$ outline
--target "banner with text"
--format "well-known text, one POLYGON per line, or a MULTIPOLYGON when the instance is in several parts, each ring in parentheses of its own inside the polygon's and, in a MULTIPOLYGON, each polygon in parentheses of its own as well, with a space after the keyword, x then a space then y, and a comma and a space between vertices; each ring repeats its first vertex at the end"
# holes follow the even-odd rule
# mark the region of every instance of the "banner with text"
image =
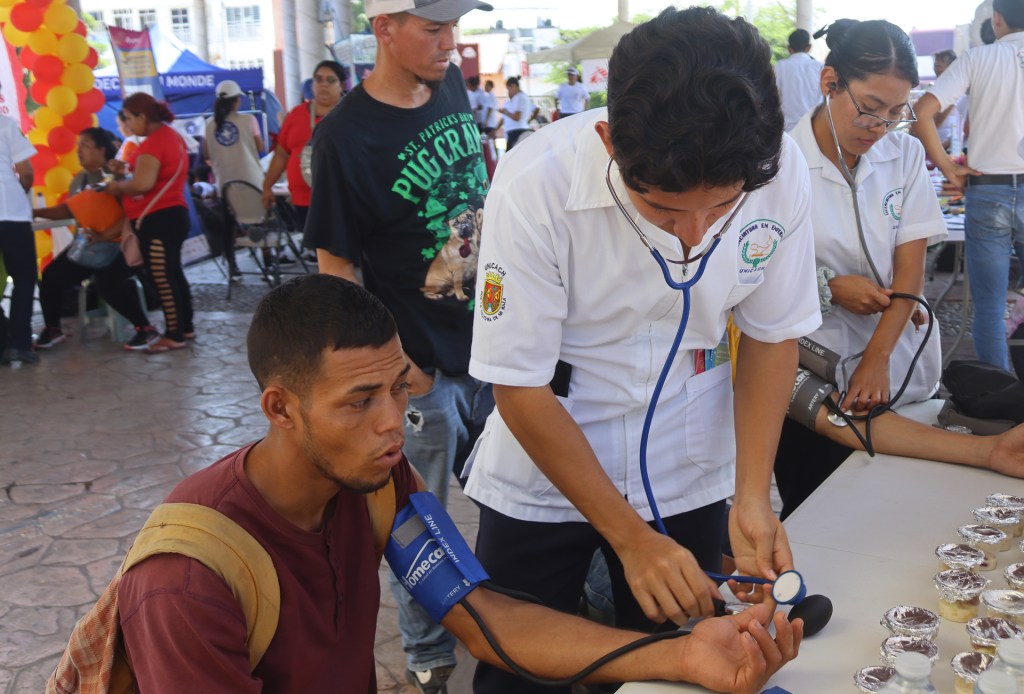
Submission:
POLYGON ((149 31, 135 31, 107 26, 118 71, 122 96, 126 97, 137 92, 144 92, 161 101, 165 100, 162 84, 156 66, 149 31))
POLYGON ((28 117, 25 106, 24 71, 13 46, 0 37, 0 116, 10 117, 19 123, 22 132, 26 132, 32 128, 28 117))

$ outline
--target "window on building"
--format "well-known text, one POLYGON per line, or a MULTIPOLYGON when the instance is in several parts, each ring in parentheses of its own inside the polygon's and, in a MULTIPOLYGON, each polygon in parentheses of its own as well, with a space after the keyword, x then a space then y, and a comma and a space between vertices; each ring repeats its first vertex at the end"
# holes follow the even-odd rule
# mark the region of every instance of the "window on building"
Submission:
POLYGON ((115 26, 122 29, 133 29, 132 12, 130 9, 115 9, 112 13, 115 26))
POLYGON ((103 11, 91 11, 87 12, 93 19, 97 24, 105 24, 105 19, 103 11))
POLYGON ((156 24, 157 18, 157 13, 155 9, 139 9, 139 29, 145 29, 150 26, 156 24))
POLYGON ((261 37, 260 26, 260 8, 257 5, 225 8, 228 39, 257 39, 261 37))
POLYGON ((227 67, 230 69, 240 69, 263 68, 265 62, 261 59, 249 59, 247 60, 229 60, 227 67))
POLYGON ((189 11, 189 8, 171 8, 171 22, 173 35, 185 43, 192 43, 192 38, 189 11))

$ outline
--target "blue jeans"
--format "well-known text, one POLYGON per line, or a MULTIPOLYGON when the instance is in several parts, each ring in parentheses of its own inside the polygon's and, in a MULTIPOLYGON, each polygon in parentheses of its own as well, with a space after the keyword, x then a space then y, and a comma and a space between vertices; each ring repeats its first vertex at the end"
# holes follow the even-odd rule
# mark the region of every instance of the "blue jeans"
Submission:
POLYGON ((974 309, 972 332, 976 355, 980 360, 1008 370, 1009 364, 1005 328, 1005 318, 1011 248, 1016 248, 1019 254, 1024 256, 1024 180, 1015 187, 1011 185, 970 185, 966 192, 965 243, 967 271, 974 309))
MULTIPOLYGON (((437 371, 430 391, 423 395, 410 397, 405 420, 405 453, 412 465, 423 478, 428 489, 446 506, 449 480, 455 467, 463 465, 494 406, 491 386, 468 376, 447 376, 437 371)), ((399 625, 410 670, 420 671, 455 664, 454 648, 456 640, 415 603, 393 574, 389 574, 389 582, 398 607, 399 625)))

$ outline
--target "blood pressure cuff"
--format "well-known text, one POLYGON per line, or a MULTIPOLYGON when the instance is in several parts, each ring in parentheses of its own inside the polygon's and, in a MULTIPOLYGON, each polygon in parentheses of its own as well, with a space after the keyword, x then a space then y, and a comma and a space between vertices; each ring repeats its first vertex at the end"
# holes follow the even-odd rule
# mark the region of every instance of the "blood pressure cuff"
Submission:
POLYGON ((395 520, 385 551, 385 558, 400 582, 438 624, 456 603, 465 597, 480 583, 490 578, 471 551, 450 517, 433 494, 425 491, 410 495, 408 504, 396 513, 395 520))
POLYGON ((806 368, 798 368, 787 412, 788 417, 812 431, 816 430, 816 418, 818 410, 822 407, 826 399, 836 390, 835 386, 806 368))

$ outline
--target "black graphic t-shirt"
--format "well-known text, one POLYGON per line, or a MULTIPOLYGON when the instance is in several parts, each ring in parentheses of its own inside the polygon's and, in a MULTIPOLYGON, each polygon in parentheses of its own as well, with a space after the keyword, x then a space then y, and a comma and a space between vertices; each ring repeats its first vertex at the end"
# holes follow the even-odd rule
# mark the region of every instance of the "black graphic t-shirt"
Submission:
POLYGON ((313 138, 312 199, 305 228, 304 245, 322 249, 361 265, 364 283, 394 314, 405 351, 419 367, 433 367, 448 373, 467 373, 472 332, 475 277, 482 222, 482 208, 488 182, 479 136, 459 69, 453 65, 427 104, 412 110, 394 107, 372 99, 360 84, 317 125, 313 138))

